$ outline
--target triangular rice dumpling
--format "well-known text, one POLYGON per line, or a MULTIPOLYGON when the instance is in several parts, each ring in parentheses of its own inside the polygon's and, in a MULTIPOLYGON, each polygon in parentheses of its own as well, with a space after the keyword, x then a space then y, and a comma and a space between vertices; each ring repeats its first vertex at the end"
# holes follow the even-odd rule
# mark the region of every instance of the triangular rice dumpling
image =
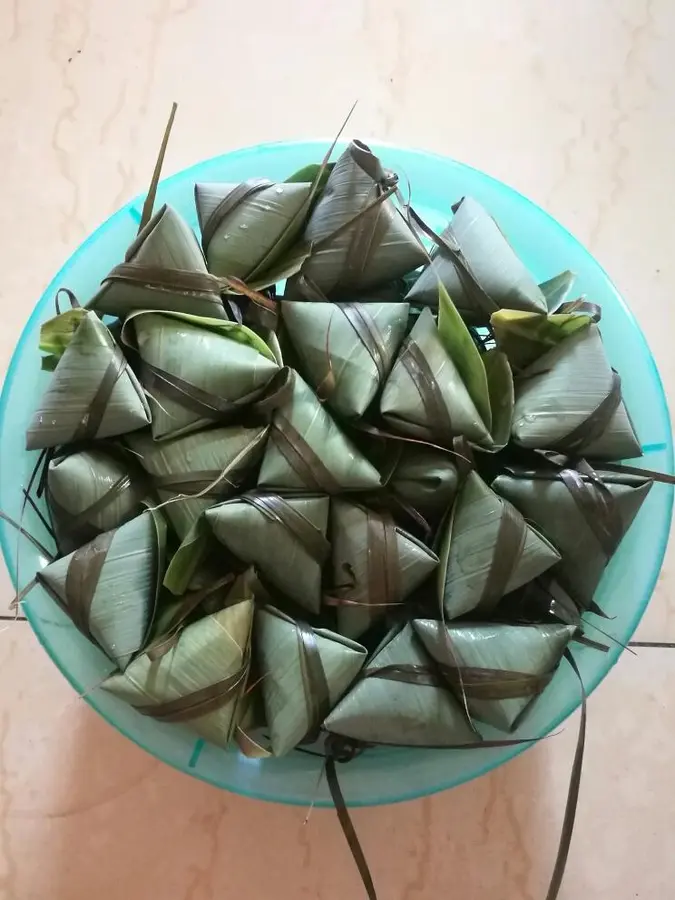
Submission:
POLYGON ((91 540, 102 532, 116 528, 141 513, 141 501, 147 494, 143 476, 131 459, 124 456, 118 449, 93 448, 56 457, 49 464, 47 478, 47 500, 61 555, 69 553, 91 540))
POLYGON ((233 276, 246 280, 258 267, 262 261, 274 262, 270 255, 307 200, 312 190, 312 184, 306 182, 274 184, 263 178, 237 184, 211 183, 199 183, 195 185, 195 199, 202 237, 202 244, 210 273, 221 276, 233 276))
POLYGON ((489 445, 491 440, 488 428, 471 397, 453 360, 444 347, 431 311, 426 308, 420 315, 404 345, 385 385, 380 402, 380 409, 383 417, 393 429, 444 446, 452 446, 453 436, 461 434, 472 442, 489 445))
POLYGON ((80 631, 101 647, 123 670, 135 654, 144 647, 154 616, 158 587, 162 577, 165 531, 162 521, 156 513, 145 512, 118 528, 104 533, 67 556, 56 560, 36 574, 37 579, 63 608, 80 631))
POLYGON ((153 437, 157 440, 178 436, 236 416, 245 407, 258 399, 279 369, 279 365, 270 349, 259 336, 246 327, 233 322, 221 322, 173 313, 140 312, 132 315, 126 321, 123 333, 124 340, 136 347, 141 358, 140 378, 148 395, 153 414, 152 429, 153 437))
POLYGON ((597 485, 588 477, 572 470, 556 473, 536 473, 536 478, 501 475, 493 483, 493 489, 509 500, 554 543, 563 559, 550 571, 582 608, 592 608, 593 596, 607 564, 638 512, 652 485, 651 481, 635 476, 596 471, 604 486, 597 485))
POLYGON ((304 490, 333 494, 354 490, 369 490, 380 486, 380 477, 377 471, 346 437, 304 381, 297 372, 293 374, 292 394, 273 414, 269 437, 258 481, 259 486, 263 487, 304 490))
POLYGON ((337 619, 340 633, 355 639, 367 630, 373 622, 391 612, 428 577, 438 564, 438 557, 412 535, 397 527, 389 513, 379 512, 341 500, 333 500, 331 506, 331 521, 333 584, 330 597, 338 604, 337 619))
POLYGON ((413 306, 426 305, 434 307, 438 304, 438 280, 444 285, 463 318, 471 323, 486 323, 497 308, 519 309, 546 313, 546 300, 535 280, 513 250, 496 222, 478 202, 470 197, 466 197, 453 207, 454 217, 441 236, 448 248, 434 249, 431 262, 423 271, 406 296, 406 300, 413 306))
POLYGON ((94 313, 88 313, 82 317, 75 333, 63 354, 27 430, 26 449, 31 450, 56 446, 96 438, 112 437, 142 428, 150 423, 150 412, 141 387, 122 353, 106 327, 94 313))
POLYGON ((280 757, 305 740, 314 738, 324 719, 356 678, 366 659, 366 650, 361 645, 324 629, 315 629, 303 622, 296 621, 278 610, 268 607, 256 612, 256 643, 261 675, 261 684, 273 754, 280 757))
POLYGON ((558 624, 526 625, 459 623, 447 626, 440 622, 431 620, 415 620, 413 627, 428 652, 437 662, 460 702, 466 701, 471 717, 508 733, 521 723, 525 712, 549 683, 569 642, 578 630, 573 626, 558 624))
POLYGON ((460 489, 442 534, 438 575, 438 594, 447 618, 453 619, 474 610, 478 615, 490 615, 503 595, 532 580, 560 560, 560 555, 550 543, 523 519, 519 511, 488 487, 476 472, 471 471, 467 476, 460 489))
POLYGON ((436 671, 430 658, 408 624, 375 653, 365 666, 358 680, 323 723, 327 731, 364 742, 407 746, 440 747, 475 743, 479 738, 469 725, 464 712, 436 671))
POLYGON ((127 442, 143 467, 151 477, 151 483, 161 503, 181 495, 200 495, 166 503, 162 508, 180 539, 184 539, 203 511, 214 504, 238 493, 249 479, 255 484, 255 469, 262 457, 268 428, 264 426, 250 427, 238 425, 221 428, 216 428, 159 442, 154 441, 146 434, 130 437, 127 442))
POLYGON ((322 567, 330 555, 330 545, 326 539, 329 508, 329 498, 325 496, 281 496, 267 492, 256 492, 219 504, 206 511, 205 516, 217 539, 243 562, 254 565, 267 580, 290 598, 311 612, 318 613, 321 605, 321 579, 322 567))
POLYGON ((598 459, 614 460, 641 456, 641 447, 621 396, 621 380, 608 364, 598 326, 592 323, 555 346, 524 371, 516 381, 516 393, 512 431, 513 440, 527 448, 546 449, 598 459))
POLYGON ((412 446, 404 442, 392 442, 377 465, 384 477, 386 490, 392 492, 399 501, 420 513, 433 528, 449 508, 457 490, 458 482, 457 468, 451 455, 421 444, 412 446))
POLYGON ((220 287, 216 278, 208 273, 204 257, 194 232, 172 207, 165 205, 157 212, 129 246, 123 263, 115 267, 104 280, 101 288, 88 304, 89 309, 123 318, 134 310, 171 310, 220 319, 227 318, 220 294, 220 287))
POLYGON ((384 170, 378 158, 361 141, 352 141, 335 164, 324 190, 311 215, 303 239, 312 246, 323 242, 303 265, 299 278, 290 280, 287 286, 287 298, 296 299, 303 278, 326 296, 348 288, 353 290, 368 289, 391 281, 423 264, 427 257, 418 240, 389 198, 380 202, 332 239, 332 235, 373 204, 393 182, 391 175, 384 170))
POLYGON ((147 652, 136 658, 124 672, 110 676, 102 685, 103 689, 129 703, 141 713, 162 722, 181 723, 205 739, 221 747, 227 747, 236 722, 236 717, 248 675, 250 660, 250 641, 254 604, 252 598, 243 598, 241 602, 235 603, 186 627, 163 654, 147 652))
POLYGON ((404 336, 407 325, 409 306, 404 303, 325 303, 284 301, 281 306, 284 324, 297 355, 303 372, 312 387, 337 414, 350 418, 362 416, 386 379, 404 336))

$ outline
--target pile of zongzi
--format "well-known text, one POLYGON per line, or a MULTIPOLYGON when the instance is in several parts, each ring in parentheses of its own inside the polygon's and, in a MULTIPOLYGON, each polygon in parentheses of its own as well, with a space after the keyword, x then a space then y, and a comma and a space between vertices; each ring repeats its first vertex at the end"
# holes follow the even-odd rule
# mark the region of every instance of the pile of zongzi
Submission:
POLYGON ((154 720, 188 727, 208 741, 257 756, 281 755, 312 744, 320 752, 328 732, 364 746, 464 747, 514 730, 552 679, 570 641, 584 639, 582 615, 603 613, 594 597, 603 573, 650 489, 651 481, 612 463, 640 455, 640 444, 622 397, 621 380, 604 355, 598 308, 572 295, 574 277, 569 271, 538 284, 487 210, 469 196, 458 200, 446 230, 436 236, 403 201, 393 173, 360 141, 351 142, 335 163, 312 164, 278 184, 255 172, 247 182, 195 184, 198 236, 172 207, 146 205, 139 233, 93 297, 45 323, 40 336, 50 381, 27 430, 27 448, 41 450, 42 482, 58 554, 36 577, 77 628, 109 657, 116 668, 101 687, 154 720))

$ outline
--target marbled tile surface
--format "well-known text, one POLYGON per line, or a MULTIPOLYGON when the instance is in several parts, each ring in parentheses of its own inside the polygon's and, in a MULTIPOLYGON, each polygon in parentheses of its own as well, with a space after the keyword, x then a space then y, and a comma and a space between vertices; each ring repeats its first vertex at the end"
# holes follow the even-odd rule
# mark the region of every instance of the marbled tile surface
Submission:
MULTIPOLYGON (((181 107, 166 164, 167 173, 208 156, 258 141, 330 134, 355 97, 360 98, 351 131, 451 155, 500 177, 541 204, 590 247, 627 299, 648 338, 670 397, 675 390, 673 208, 675 193, 675 7, 670 0, 455 0, 342 0, 334 5, 310 0, 246 0, 4 0, 0 5, 0 124, 2 275, 0 282, 0 370, 4 371, 23 323, 51 275, 86 235, 123 202, 144 188, 171 99, 181 107)), ((304 826, 305 811, 246 801, 179 775, 131 746, 78 700, 38 646, 25 622, 0 622, 0 647, 0 900, 214 900, 218 898, 356 898, 362 893, 333 814, 316 810, 304 826)), ((558 836, 574 739, 574 721, 564 731, 487 777, 446 794, 387 809, 357 810, 354 817, 384 900, 425 900, 442 896, 476 900, 538 900, 543 897, 558 836)), ((568 900, 656 900, 672 896, 675 862, 668 854, 674 829, 675 651, 649 648, 624 658, 590 701, 590 734, 576 831, 562 896, 568 900)), ((674 556, 671 551, 638 636, 640 640, 675 642, 674 556)), ((0 585, 8 602, 12 591, 4 573, 0 585)))

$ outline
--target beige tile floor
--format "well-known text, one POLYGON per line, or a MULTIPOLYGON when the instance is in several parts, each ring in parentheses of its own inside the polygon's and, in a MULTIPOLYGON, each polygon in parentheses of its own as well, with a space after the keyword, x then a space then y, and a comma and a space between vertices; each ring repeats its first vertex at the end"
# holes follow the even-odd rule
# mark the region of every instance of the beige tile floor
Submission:
MULTIPOLYGON (((361 98, 352 131, 453 155, 504 179, 548 209, 592 249, 632 306, 650 342, 668 390, 675 392, 673 208, 675 193, 675 5, 669 0, 414 0, 285 0, 134 0, 3 0, 0 4, 0 248, 0 369, 4 371, 23 322, 51 275, 88 232, 145 184, 171 99, 182 105, 167 161, 167 172, 234 147, 263 140, 330 134, 354 98, 361 98)), ((127 743, 74 696, 21 621, 0 632, 0 900, 211 900, 215 898, 312 897, 334 900, 362 895, 332 813, 317 810, 305 827, 304 811, 246 801, 178 775, 127 743)), ((486 778, 446 794, 388 809, 358 810, 354 816, 384 900, 423 900, 440 896, 477 900, 538 900, 543 897, 558 835, 574 737, 573 722, 565 730, 486 778)), ((655 900, 672 896, 675 865, 670 849, 675 828, 675 651, 649 648, 623 659, 590 702, 590 733, 578 822, 562 897, 570 900, 655 900)), ((643 640, 675 641, 675 556, 671 553, 638 636, 643 640)), ((3 575, 2 595, 10 599, 9 580, 3 575)))

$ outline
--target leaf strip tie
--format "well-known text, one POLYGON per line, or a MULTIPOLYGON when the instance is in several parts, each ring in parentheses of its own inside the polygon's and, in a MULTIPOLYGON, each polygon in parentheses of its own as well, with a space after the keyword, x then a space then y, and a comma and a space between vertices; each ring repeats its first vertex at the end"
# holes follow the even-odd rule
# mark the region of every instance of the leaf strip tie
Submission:
POLYGON ((299 658, 307 711, 309 727, 307 735, 303 738, 303 742, 313 742, 317 738, 321 724, 330 712, 331 704, 328 683, 318 647, 316 636, 312 628, 304 622, 295 621, 296 635, 298 640, 299 658))
POLYGON ((366 522, 367 530, 368 600, 375 604, 398 604, 401 600, 400 565, 396 529, 392 515, 387 512, 377 514, 368 509, 366 522))
POLYGON ((211 498, 221 498, 235 491, 240 487, 244 472, 238 473, 233 471, 213 470, 199 470, 186 473, 180 473, 154 478, 153 483, 156 490, 168 493, 174 496, 181 495, 186 495, 186 499, 190 499, 192 495, 200 495, 194 499, 211 498))
POLYGON ((155 704, 148 704, 134 707, 140 714, 162 722, 170 722, 174 723, 187 722, 196 718, 218 711, 234 699, 245 682, 249 666, 249 655, 247 651, 242 665, 238 671, 218 682, 175 699, 155 704))
POLYGON ((83 415, 72 437, 73 442, 95 438, 105 414, 107 406, 115 386, 120 377, 126 373, 128 364, 120 349, 116 346, 101 381, 89 405, 88 409, 83 415))
POLYGON ((361 342, 371 357, 376 369, 380 383, 384 382, 387 372, 387 353, 382 334, 374 318, 363 304, 345 303, 337 305, 338 307, 352 327, 361 342))
POLYGON ((346 288, 357 286, 367 271, 374 254, 381 245, 386 235, 389 225, 387 218, 383 213, 383 204, 375 202, 385 193, 379 183, 375 184, 369 194, 372 198, 376 205, 368 203, 371 207, 355 224, 345 260, 344 267, 338 282, 339 286, 346 288))
POLYGON ((79 536, 83 538, 81 544, 92 538, 102 531, 91 520, 127 491, 133 489, 138 495, 138 501, 142 497, 137 485, 128 474, 124 474, 97 500, 84 509, 77 513, 73 513, 58 502, 50 490, 47 495, 48 505, 58 522, 61 534, 75 540, 79 536))
POLYGON ((321 459, 314 451, 305 439, 282 413, 277 410, 272 423, 271 438, 291 468, 306 486, 320 492, 332 494, 338 494, 341 490, 341 486, 321 459))
POLYGON ((54 299, 56 315, 61 315, 60 302, 60 295, 64 294, 69 301, 71 309, 80 309, 81 305, 73 291, 65 287, 61 287, 57 291, 54 299))
POLYGON ((419 394, 424 408, 429 430, 434 440, 440 443, 452 444, 453 436, 453 431, 451 418, 436 378, 423 353, 415 342, 407 340, 400 357, 401 361, 405 367, 419 394))
POLYGON ((621 402, 621 379, 617 372, 612 369, 612 383, 608 393, 591 413, 569 433, 555 441, 556 449, 569 453, 579 453, 587 446, 597 440, 604 434, 621 402))
POLYGON ((553 311, 553 314, 573 314, 588 315, 593 322, 597 323, 601 320, 602 314, 602 309, 600 305, 580 299, 576 299, 578 300, 563 302, 553 311))
POLYGON ((508 502, 501 498, 501 513, 497 535, 487 576, 476 608, 482 614, 488 614, 492 612, 499 601, 504 595, 509 582, 521 558, 527 537, 527 526, 523 516, 508 502))
MULTIPOLYGON (((336 770, 336 762, 347 763, 369 745, 346 740, 337 735, 330 735, 327 742, 326 775, 331 795, 342 830, 360 875, 369 900, 377 900, 376 890, 365 856, 352 822, 341 790, 336 770)), ((575 660, 568 648, 564 655, 578 679, 581 693, 581 713, 577 743, 574 756, 559 846, 546 900, 556 900, 559 894, 570 849, 581 782, 587 722, 587 700, 584 685, 575 660)), ((480 741, 473 744, 455 745, 447 749, 488 749, 536 742, 526 739, 480 741)), ((406 672, 406 668, 423 670, 427 667, 390 666, 381 668, 385 671, 380 677, 393 677, 397 681, 399 674, 404 678, 420 679, 423 684, 429 677, 427 673, 406 672), (385 672, 387 669, 400 671, 385 672)), ((371 670, 377 678, 377 670, 371 670)))
POLYGON ((581 781, 587 724, 587 698, 584 684, 575 660, 570 650, 566 648, 564 656, 571 667, 578 680, 581 694, 581 710, 578 736, 574 756, 559 846, 550 885, 545 900, 554 900, 558 897, 564 874, 570 849, 574 826, 581 781))
POLYGON ((675 476, 671 473, 667 473, 614 463, 603 463, 601 467, 605 470, 622 474, 627 474, 650 479, 663 484, 675 485, 675 476))
POLYGON ((267 518, 285 527, 298 541, 311 558, 321 565, 325 562, 330 554, 331 546, 319 529, 305 516, 282 497, 274 492, 259 492, 243 494, 240 499, 252 506, 267 518))
POLYGON ((88 544, 75 551, 70 560, 66 574, 65 585, 66 609, 76 627, 87 637, 93 638, 90 628, 90 618, 91 608, 102 570, 115 534, 114 530, 101 534, 88 544))
POLYGON ((539 695, 550 682, 554 673, 536 674, 478 667, 440 665, 441 673, 453 688, 459 688, 460 684, 467 698, 478 700, 505 700, 539 695))
POLYGON ((177 110, 177 103, 173 102, 156 161, 147 195, 143 205, 142 212, 139 224, 138 233, 142 231, 151 220, 158 186, 164 159, 168 145, 171 132, 174 120, 177 110))
POLYGON ((445 684, 438 670, 430 666, 409 664, 392 664, 369 669, 362 675, 363 679, 370 678, 375 678, 415 685, 445 688, 445 684))
MULTIPOLYGON (((377 895, 374 883, 362 848, 347 808, 336 771, 336 761, 346 762, 354 757, 350 755, 339 754, 339 748, 342 743, 339 739, 329 743, 325 766, 326 777, 331 795, 342 831, 357 868, 369 900, 377 900, 377 895)), ((337 737, 330 734, 329 739, 337 737)))
MULTIPOLYGON (((450 260, 454 266, 458 277, 466 293, 475 303, 478 308, 488 320, 493 313, 498 310, 499 306, 482 287, 465 256, 452 232, 440 235, 428 226, 412 207, 408 205, 406 208, 409 215, 426 236, 431 239, 437 248, 441 256, 450 260)), ((433 256, 429 265, 433 266, 433 256)))
POLYGON ((559 476, 572 496, 584 519, 596 538, 607 560, 613 555, 621 539, 623 532, 621 518, 614 499, 610 491, 599 478, 585 478, 575 469, 567 468, 560 471, 559 476))
POLYGON ((132 262, 128 262, 116 265, 103 280, 102 284, 111 281, 123 282, 159 290, 164 292, 201 293, 215 294, 219 296, 225 284, 221 279, 208 273, 174 268, 168 269, 158 266, 143 265, 132 262))
POLYGON ((215 420, 236 412, 247 405, 251 405, 261 392, 258 388, 243 397, 233 400, 229 400, 207 391, 202 390, 191 383, 161 368, 155 366, 143 360, 141 364, 141 370, 142 380, 147 390, 151 392, 158 391, 185 408, 204 418, 215 420))

